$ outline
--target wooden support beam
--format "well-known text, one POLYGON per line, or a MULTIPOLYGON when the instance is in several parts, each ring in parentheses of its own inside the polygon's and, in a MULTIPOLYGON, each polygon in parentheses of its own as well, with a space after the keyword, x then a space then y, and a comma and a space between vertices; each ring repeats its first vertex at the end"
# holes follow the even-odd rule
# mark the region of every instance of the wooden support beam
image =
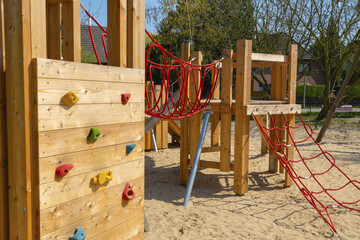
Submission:
MULTIPOLYGON (((151 133, 149 130, 145 135, 145 150, 150 150, 154 149, 153 143, 152 142, 151 133)), ((147 81, 146 84, 148 91, 149 106, 147 107, 153 107, 154 105, 154 98, 152 89, 150 81, 147 81)))
MULTIPOLYGON (((204 168, 220 169, 220 163, 218 162, 208 161, 204 160, 200 160, 199 163, 199 167, 204 168)), ((234 165, 232 162, 230 165, 230 171, 234 171, 234 165)))
POLYGON ((127 66, 131 68, 145 68, 145 2, 137 0, 128 0, 127 3, 127 62, 127 66))
MULTIPOLYGON (((230 170, 231 144, 231 123, 232 113, 221 113, 221 138, 220 149, 221 147, 220 154, 220 171, 227 172, 231 171, 230 170)), ((221 103, 228 105, 231 109, 232 99, 232 93, 233 71, 233 59, 232 61, 233 50, 224 50, 223 55, 229 56, 223 60, 223 65, 221 79, 221 103)))
MULTIPOLYGON (((195 156, 196 150, 200 136, 201 122, 201 113, 199 113, 194 115, 189 118, 189 138, 190 160, 190 166, 192 166, 195 156)), ((196 70, 192 73, 190 73, 189 96, 192 103, 195 103, 199 97, 198 95, 199 93, 201 77, 201 68, 198 70, 196 70)), ((201 65, 202 60, 202 56, 201 52, 198 51, 191 54, 191 58, 197 57, 196 58, 193 62, 196 65, 201 65)))
POLYGON ((126 35, 127 27, 126 23, 127 5, 127 0, 107 0, 107 15, 108 37, 108 65, 113 66, 126 67, 127 63, 127 33, 126 35))
POLYGON ((81 62, 81 45, 80 22, 80 0, 75 0, 67 2, 62 4, 63 30, 63 60, 68 61, 81 62))
MULTIPOLYGON (((158 149, 162 148, 162 140, 161 142, 162 136, 162 131, 161 122, 159 122, 159 123, 155 125, 154 129, 156 144, 158 149)), ((155 102, 157 102, 158 101, 160 97, 161 85, 155 85, 155 102)), ((161 100, 160 101, 161 103, 161 100)))
MULTIPOLYGON (((168 148, 168 121, 166 120, 162 120, 161 123, 161 142, 161 148, 165 149, 168 148)), ((162 104, 166 104, 165 103, 167 97, 167 93, 165 88, 163 88, 162 91, 162 104)))
MULTIPOLYGON (((261 135, 262 144, 264 144, 266 149, 268 149, 270 152, 270 148, 269 145, 267 141, 262 133, 261 128, 256 124, 257 127, 261 135)), ((256 118, 260 125, 268 127, 267 126, 267 121, 266 124, 263 120, 261 115, 257 116, 255 115, 254 117, 256 118)))
POLYGON ((63 3, 72 2, 75 0, 46 0, 46 4, 49 5, 55 5, 63 3))
POLYGON ((252 53, 251 60, 254 61, 274 62, 283 63, 287 63, 288 61, 288 57, 284 55, 276 54, 268 54, 256 53, 252 53))
POLYGON ((238 53, 236 61, 237 61, 236 78, 236 99, 237 107, 235 110, 235 140, 234 171, 234 192, 237 194, 245 194, 248 190, 249 145, 250 116, 245 113, 245 106, 250 105, 251 89, 251 68, 252 46, 252 42, 249 40, 239 40, 237 43, 237 49, 238 53))
POLYGON ((210 147, 203 147, 202 149, 202 153, 217 152, 221 151, 220 150, 220 146, 214 146, 210 147))
POLYGON ((282 113, 283 112, 286 114, 294 114, 297 112, 301 113, 301 105, 297 104, 284 104, 286 105, 280 104, 282 105, 249 105, 245 107, 245 112, 247 115, 251 115, 253 113, 256 115, 265 115, 269 113, 269 112, 273 115, 277 115, 282 113))
MULTIPOLYGON (((263 136, 261 133, 262 138, 261 136, 261 154, 264 154, 268 152, 269 151, 270 151, 269 145, 267 141, 263 136)), ((265 117, 259 117, 262 122, 261 123, 262 125, 267 127, 268 129, 268 115, 263 116, 265 117), (264 118, 265 120, 262 119, 264 118)))
POLYGON ((4 22, 4 0, 0 0, 0 129, 1 133, 0 138, 0 239, 9 239, 9 205, 8 182, 8 165, 7 146, 6 111, 6 90, 5 67, 5 45, 4 22))
POLYGON ((47 21, 46 19, 47 35, 47 56, 50 60, 51 59, 61 60, 61 6, 60 2, 55 4, 47 4, 46 7, 46 13, 47 21))
POLYGON ((5 47, 6 57, 6 97, 8 156, 8 168, 9 180, 9 222, 11 222, 9 229, 9 239, 39 239, 39 230, 36 226, 39 220, 38 211, 38 178, 36 166, 36 161, 37 157, 32 144, 37 144, 36 137, 34 137, 33 132, 36 128, 32 121, 32 117, 36 114, 31 103, 33 103, 31 94, 32 74, 31 62, 33 58, 40 57, 46 58, 46 16, 45 3, 42 1, 31 1, 14 0, 4 2, 5 29, 7 29, 5 47))
MULTIPOLYGON (((215 112, 214 111, 211 117, 211 146, 219 146, 219 113, 215 112)), ((220 80, 220 75, 219 73, 218 77, 214 90, 212 98, 214 100, 216 100, 220 99, 220 84, 221 78, 220 80)), ((216 76, 215 75, 217 71, 220 71, 220 67, 215 70, 213 68, 212 73, 212 81, 215 81, 216 76)))
MULTIPOLYGON (((189 131, 188 126, 189 119, 187 118, 183 118, 185 119, 181 119, 181 131, 180 142, 181 140, 180 147, 180 184, 185 185, 187 185, 188 179, 188 169, 188 152, 189 154, 188 147, 189 143, 187 142, 189 141, 188 134, 189 131)), ((182 44, 181 47, 181 59, 185 61, 189 61, 190 59, 190 44, 182 44)), ((185 81, 188 86, 189 79, 184 77, 183 81, 185 81)), ((187 72, 189 68, 187 67, 184 72, 185 76, 187 76, 187 72)), ((184 98, 186 93, 184 92, 182 98, 183 100, 184 98)))

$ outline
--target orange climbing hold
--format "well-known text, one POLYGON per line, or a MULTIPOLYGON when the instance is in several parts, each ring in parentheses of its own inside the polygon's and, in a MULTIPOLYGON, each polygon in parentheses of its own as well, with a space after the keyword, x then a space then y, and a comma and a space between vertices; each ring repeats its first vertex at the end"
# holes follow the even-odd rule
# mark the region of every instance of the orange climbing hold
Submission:
POLYGON ((124 189, 123 194, 123 199, 128 201, 131 200, 135 197, 134 190, 133 192, 132 188, 129 183, 127 183, 124 189))
POLYGON ((127 93, 129 94, 123 94, 121 95, 122 99, 122 104, 125 105, 126 105, 129 100, 131 96, 131 94, 127 93))
POLYGON ((74 105, 78 102, 79 98, 74 92, 70 91, 64 95, 61 99, 64 104, 70 107, 74 105))

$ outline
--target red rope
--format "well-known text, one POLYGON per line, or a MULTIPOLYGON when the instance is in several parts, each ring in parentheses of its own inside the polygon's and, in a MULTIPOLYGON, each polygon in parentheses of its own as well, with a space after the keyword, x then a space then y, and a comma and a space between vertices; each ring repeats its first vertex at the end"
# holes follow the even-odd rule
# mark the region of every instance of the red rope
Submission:
POLYGON ((358 190, 360 190, 360 182, 355 180, 351 180, 336 164, 335 158, 330 153, 323 151, 323 150, 313 137, 313 131, 310 125, 306 124, 300 114, 298 115, 302 123, 297 126, 289 126, 286 116, 283 113, 283 118, 286 126, 282 128, 275 126, 274 116, 270 115, 272 128, 268 128, 262 125, 255 116, 254 118, 257 124, 260 128, 262 134, 268 142, 271 149, 279 160, 279 161, 289 175, 300 190, 303 195, 321 216, 330 227, 336 232, 336 229, 328 210, 334 208, 343 207, 351 210, 360 211, 360 209, 350 206, 359 203, 360 199, 350 202, 340 201, 331 193, 341 190, 350 185, 354 187, 358 190), (347 182, 338 188, 325 188, 317 176, 324 175, 330 172, 332 169, 336 170, 347 179, 347 182), (297 144, 306 142, 308 140, 312 140, 317 146, 320 151, 320 153, 308 158, 304 158, 300 152, 297 144), (329 168, 321 172, 313 172, 309 166, 309 161, 314 160, 322 156, 330 162, 329 168), (308 136, 303 140, 299 141, 295 141, 291 133, 290 129, 297 129, 303 127, 308 136), (309 174, 308 176, 299 176, 292 165, 292 163, 302 163, 309 174), (292 159, 289 159, 285 152, 287 147, 294 147, 300 158, 300 160, 296 161, 292 159), (291 144, 287 145, 281 142, 279 137, 276 131, 286 131, 287 137, 291 140, 291 144), (311 191, 305 182, 308 179, 313 179, 317 185, 322 190, 318 191, 311 191), (326 205, 316 196, 320 194, 326 194, 334 204, 330 205, 326 205), (275 143, 269 136, 269 131, 274 133, 275 143))

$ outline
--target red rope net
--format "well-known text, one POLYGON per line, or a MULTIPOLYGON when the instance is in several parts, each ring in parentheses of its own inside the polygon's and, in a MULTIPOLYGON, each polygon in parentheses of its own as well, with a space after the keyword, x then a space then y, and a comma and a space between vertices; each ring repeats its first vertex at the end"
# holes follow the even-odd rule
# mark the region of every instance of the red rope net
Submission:
POLYGON ((309 124, 305 123, 301 115, 297 114, 302 122, 297 126, 289 126, 286 116, 282 115, 285 126, 282 128, 275 126, 274 118, 270 114, 271 128, 261 125, 256 116, 254 118, 267 142, 281 164, 292 179, 308 202, 312 205, 330 227, 336 232, 335 226, 331 218, 329 210, 341 207, 356 211, 360 211, 358 204, 360 203, 360 182, 349 178, 336 164, 335 158, 329 153, 323 150, 313 137, 313 131, 309 124), (301 153, 300 149, 303 145, 308 149, 309 141, 316 144, 318 152, 313 155, 304 156, 312 151, 304 151, 301 153), (305 132, 305 139, 295 140, 290 130, 301 129, 302 127, 305 132), (298 155, 294 155, 294 159, 289 159, 286 153, 286 148, 293 146, 298 155), (288 139, 289 146, 280 140, 280 133, 285 132, 288 139), (331 179, 337 179, 335 186, 328 186, 331 179), (272 140, 269 133, 273 133, 275 141, 272 140), (345 196, 352 199, 345 201, 345 196), (352 195, 346 194, 349 190, 352 195))
MULTIPOLYGON (((188 61, 184 61, 174 56, 159 44, 146 29, 147 34, 152 41, 146 52, 145 66, 145 75, 147 86, 145 86, 146 102, 146 106, 145 113, 150 116, 167 119, 179 119, 189 117, 204 110, 210 102, 216 86, 219 76, 220 70, 217 66, 224 58, 211 64, 201 65, 192 64, 192 60, 188 61), (211 84, 210 90, 206 97, 202 100, 204 93, 205 76, 212 71, 211 84), (162 63, 157 63, 150 60, 150 51, 160 51, 162 58, 162 63), (155 83, 161 84, 160 93, 156 95, 155 83), (190 100, 189 95, 190 89, 195 92, 196 98, 190 100), (170 90, 176 83, 178 91, 174 93, 170 90), (195 76, 200 74, 200 82, 197 82, 195 76), (157 71, 160 79, 153 78, 157 71), (193 80, 193 85, 188 81, 189 77, 193 80), (165 103, 161 104, 163 99, 165 99, 165 103)), ((108 53, 105 41, 105 37, 107 37, 107 32, 96 20, 91 14, 84 9, 85 13, 98 25, 103 32, 102 36, 102 42, 106 57, 108 59, 108 53)), ((99 55, 95 44, 90 21, 89 22, 89 32, 94 52, 98 62, 101 66, 99 55)))

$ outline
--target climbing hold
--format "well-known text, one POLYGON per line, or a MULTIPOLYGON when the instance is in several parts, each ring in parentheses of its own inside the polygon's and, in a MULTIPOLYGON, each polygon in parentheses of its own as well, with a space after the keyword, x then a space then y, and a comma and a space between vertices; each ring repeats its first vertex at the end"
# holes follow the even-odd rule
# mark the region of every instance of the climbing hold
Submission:
POLYGON ((70 91, 64 95, 61 99, 64 104, 70 107, 74 105, 78 102, 79 98, 74 92, 70 91))
POLYGON ((71 164, 65 164, 58 166, 56 169, 56 175, 59 177, 63 177, 68 174, 68 173, 73 167, 73 165, 71 164))
POLYGON ((82 240, 86 238, 86 236, 85 232, 81 227, 77 227, 74 233, 74 236, 68 238, 68 240, 82 240))
POLYGON ((129 100, 131 96, 131 94, 127 93, 129 94, 123 94, 121 95, 122 99, 122 104, 125 105, 126 105, 129 100))
POLYGON ((131 200, 135 197, 134 192, 132 189, 132 188, 129 183, 127 183, 124 189, 123 194, 123 199, 126 200, 131 200))
POLYGON ((126 148, 127 155, 131 153, 136 146, 136 144, 131 144, 133 145, 127 145, 126 148))
POLYGON ((88 141, 92 142, 96 142, 101 134, 101 131, 96 128, 91 128, 87 139, 88 139, 88 141))
POLYGON ((113 179, 113 172, 111 171, 103 171, 105 172, 101 172, 95 177, 91 178, 91 183, 94 184, 101 185, 113 179))

